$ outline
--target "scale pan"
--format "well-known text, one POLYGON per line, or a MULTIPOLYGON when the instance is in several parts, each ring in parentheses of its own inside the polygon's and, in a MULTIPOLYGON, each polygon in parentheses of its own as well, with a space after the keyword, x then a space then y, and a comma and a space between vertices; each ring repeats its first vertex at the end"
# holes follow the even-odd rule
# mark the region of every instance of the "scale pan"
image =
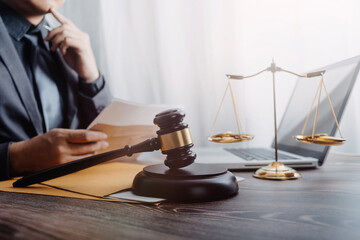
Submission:
POLYGON ((226 132, 220 134, 214 135, 208 138, 209 141, 217 143, 228 143, 245 142, 251 140, 255 137, 254 136, 250 134, 237 134, 230 132, 226 132))
POLYGON ((341 145, 347 140, 343 138, 334 137, 326 135, 328 134, 320 133, 322 134, 315 134, 313 139, 312 135, 297 135, 293 137, 298 141, 311 144, 326 145, 330 146, 341 145))

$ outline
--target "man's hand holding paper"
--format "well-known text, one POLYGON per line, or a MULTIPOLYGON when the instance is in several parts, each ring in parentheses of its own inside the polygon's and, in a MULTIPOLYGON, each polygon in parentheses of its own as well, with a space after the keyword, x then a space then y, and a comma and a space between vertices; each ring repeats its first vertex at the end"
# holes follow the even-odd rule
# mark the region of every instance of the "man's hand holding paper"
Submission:
POLYGON ((101 132, 85 130, 54 129, 44 134, 37 136, 29 140, 17 142, 10 145, 9 153, 12 160, 11 165, 12 172, 17 175, 21 175, 42 170, 48 168, 71 161, 93 155, 104 149, 106 149, 109 145, 107 141, 107 135, 101 132), (36 159, 36 161, 29 161, 29 159, 36 159))

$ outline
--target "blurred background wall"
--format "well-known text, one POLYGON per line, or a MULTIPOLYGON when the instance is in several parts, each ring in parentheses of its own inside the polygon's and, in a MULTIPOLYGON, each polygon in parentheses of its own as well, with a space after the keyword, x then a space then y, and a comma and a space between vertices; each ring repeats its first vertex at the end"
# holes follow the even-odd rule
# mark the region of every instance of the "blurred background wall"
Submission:
MULTIPOLYGON (((360 54, 360 0, 272 0, 134 0, 67 0, 60 11, 69 18, 82 30, 89 33, 100 71, 105 75, 115 97, 142 103, 157 103, 183 106, 187 114, 186 120, 190 125, 196 146, 215 145, 206 141, 226 85, 226 74, 250 74, 268 67, 273 57, 279 66, 301 73, 360 54)), ((233 84, 242 123, 246 132, 255 135, 255 139, 242 146, 269 146, 273 138, 272 80, 269 72, 258 77, 233 84)), ((355 86, 341 124, 342 133, 349 141, 342 147, 333 148, 334 151, 360 153, 360 128, 358 123, 360 119, 360 83, 355 86)), ((282 115, 294 86, 296 78, 279 72, 277 76, 277 106, 278 120, 282 115)), ((228 130, 236 131, 236 124, 230 98, 228 94, 214 132, 228 130)))

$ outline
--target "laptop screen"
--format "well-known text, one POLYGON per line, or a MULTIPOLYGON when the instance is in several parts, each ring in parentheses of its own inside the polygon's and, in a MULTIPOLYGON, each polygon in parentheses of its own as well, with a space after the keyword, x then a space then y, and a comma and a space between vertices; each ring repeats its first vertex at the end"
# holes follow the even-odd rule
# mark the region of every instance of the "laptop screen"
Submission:
MULTIPOLYGON (((321 77, 316 77, 312 78, 299 78, 297 82, 278 130, 278 145, 279 149, 307 157, 313 157, 318 159, 321 166, 329 149, 329 146, 318 145, 299 142, 294 139, 293 136, 301 134, 306 118, 311 110, 311 114, 305 128, 304 135, 311 135, 313 130, 317 101, 316 99, 312 108, 310 109, 315 97, 316 92, 320 83, 321 77)), ((324 77, 324 81, 332 103, 338 122, 340 120, 346 104, 358 74, 360 65, 360 57, 356 57, 338 63, 315 70, 314 71, 326 70, 324 77)), ((322 88, 315 133, 326 133, 329 135, 334 136, 337 130, 337 128, 326 93, 322 88)), ((274 142, 272 146, 274 149, 274 142)))

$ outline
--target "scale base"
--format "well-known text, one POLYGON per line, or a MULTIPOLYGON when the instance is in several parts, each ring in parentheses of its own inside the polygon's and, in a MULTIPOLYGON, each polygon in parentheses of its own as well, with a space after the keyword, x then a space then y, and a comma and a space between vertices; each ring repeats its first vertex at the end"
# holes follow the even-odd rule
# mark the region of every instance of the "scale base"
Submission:
POLYGON ((257 170, 253 176, 260 179, 277 180, 287 180, 300 179, 301 175, 295 170, 289 167, 284 165, 283 163, 274 161, 270 164, 257 170))
POLYGON ((231 197, 237 194, 239 189, 235 176, 224 168, 207 164, 200 164, 194 163, 184 168, 178 169, 170 169, 162 164, 154 165, 145 167, 142 172, 138 173, 133 182, 132 190, 134 194, 150 197, 164 198, 172 202, 205 202, 223 199, 231 197))

